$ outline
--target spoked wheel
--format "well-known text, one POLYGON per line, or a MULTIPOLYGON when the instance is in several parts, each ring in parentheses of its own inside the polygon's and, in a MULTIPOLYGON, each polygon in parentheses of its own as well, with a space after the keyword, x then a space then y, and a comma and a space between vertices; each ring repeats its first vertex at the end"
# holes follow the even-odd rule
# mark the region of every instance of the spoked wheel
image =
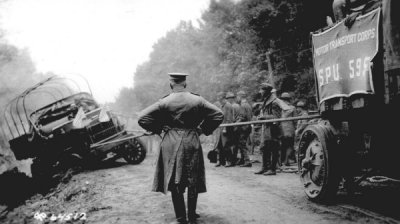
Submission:
POLYGON ((336 195, 339 182, 338 168, 335 164, 339 162, 335 158, 335 154, 334 150, 336 149, 333 139, 334 137, 326 126, 318 124, 316 125, 312 125, 306 128, 303 133, 300 141, 298 155, 299 162, 300 178, 306 194, 310 200, 320 202, 325 202, 330 198, 336 195))
POLYGON ((131 140, 130 141, 130 142, 124 145, 125 149, 123 150, 125 150, 123 158, 129 163, 132 164, 138 164, 142 162, 145 159, 146 155, 146 149, 143 144, 139 139, 135 138, 131 140))

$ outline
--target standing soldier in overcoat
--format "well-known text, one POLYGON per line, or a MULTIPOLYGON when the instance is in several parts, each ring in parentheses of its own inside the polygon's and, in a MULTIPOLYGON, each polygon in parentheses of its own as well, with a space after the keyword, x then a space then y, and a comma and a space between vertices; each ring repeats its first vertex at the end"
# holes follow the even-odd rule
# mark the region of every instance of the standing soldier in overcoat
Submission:
POLYGON ((140 115, 138 122, 140 126, 149 131, 158 134, 164 133, 161 143, 152 190, 158 192, 166 193, 171 190, 171 192, 177 223, 186 223, 188 218, 189 222, 194 222, 198 216, 196 213, 196 209, 198 193, 206 192, 206 187, 205 172, 202 149, 199 138, 200 134, 210 135, 219 125, 223 119, 223 115, 220 109, 200 96, 186 91, 186 78, 187 74, 179 73, 169 73, 172 92, 154 104, 143 110, 140 115), (188 188, 187 206, 188 208, 187 217, 183 193, 188 188))
MULTIPOLYGON (((238 148, 241 154, 241 160, 236 164, 242 167, 251 167, 252 165, 250 161, 249 154, 249 149, 247 144, 248 142, 251 131, 251 125, 243 125, 239 126, 235 126, 235 135, 236 145, 238 148)), ((237 101, 240 107, 239 110, 240 115, 237 118, 236 122, 244 122, 251 121, 253 116, 252 112, 252 108, 250 104, 248 102, 246 98, 246 93, 242 90, 238 92, 237 93, 237 101)))
MULTIPOLYGON (((217 145, 216 146, 218 153, 218 160, 216 166, 217 167, 226 165, 227 159, 229 163, 229 161, 231 153, 230 152, 231 143, 233 135, 233 127, 223 127, 225 128, 220 128, 216 131, 218 135, 217 145)), ((219 92, 217 96, 219 101, 215 102, 214 104, 218 106, 222 111, 224 116, 223 122, 221 123, 229 123, 233 122, 233 113, 232 106, 225 98, 225 93, 221 92, 219 92)))
MULTIPOLYGON (((228 138, 227 151, 225 151, 228 159, 227 164, 225 167, 232 167, 236 165, 238 161, 237 154, 238 154, 238 150, 237 143, 238 143, 237 138, 237 127, 230 127, 231 129, 231 133, 228 138)), ((231 116, 231 122, 234 123, 238 122, 241 120, 240 115, 241 117, 240 110, 240 105, 236 102, 236 98, 234 93, 232 92, 228 92, 227 91, 226 98, 228 102, 231 106, 232 115, 231 116)))
MULTIPOLYGON (((308 120, 298 120, 296 124, 295 135, 295 141, 294 148, 297 152, 298 148, 298 144, 300 139, 300 137, 303 131, 307 126, 308 124, 308 120)), ((304 101, 298 101, 296 105, 296 116, 301 117, 301 116, 305 117, 308 116, 308 110, 306 109, 306 105, 304 101)))
MULTIPOLYGON (((290 166, 289 158, 291 157, 294 149, 295 122, 293 121, 283 121, 285 122, 281 122, 282 133, 281 140, 281 162, 283 166, 290 166)), ((295 107, 291 105, 291 97, 289 93, 285 92, 283 93, 282 93, 280 98, 286 105, 283 111, 282 112, 282 118, 287 118, 296 116, 295 115, 295 107)))
MULTIPOLYGON (((279 123, 270 123, 268 124, 263 124, 262 129, 262 140, 261 144, 260 151, 262 151, 262 166, 260 170, 254 174, 272 175, 276 175, 277 164, 279 157, 279 152, 280 144, 279 140, 281 136, 281 129, 279 123)), ((262 83, 260 88, 260 92, 263 97, 263 104, 261 108, 260 114, 258 115, 258 119, 261 120, 281 118, 282 112, 285 108, 285 103, 273 94, 273 87, 268 83, 262 83)))

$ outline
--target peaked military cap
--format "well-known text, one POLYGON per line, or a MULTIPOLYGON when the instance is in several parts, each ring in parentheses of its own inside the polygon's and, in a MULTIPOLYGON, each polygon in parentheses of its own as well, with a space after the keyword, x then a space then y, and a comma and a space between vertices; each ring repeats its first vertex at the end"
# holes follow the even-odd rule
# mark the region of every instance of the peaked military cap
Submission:
POLYGON ((268 83, 261 83, 260 88, 261 89, 265 90, 269 92, 270 92, 274 89, 272 85, 268 83))
POLYGON ((189 75, 185 73, 168 73, 168 74, 170 77, 170 81, 177 83, 185 81, 187 76, 189 75))
POLYGON ((285 92, 282 93, 280 98, 283 99, 290 99, 291 97, 289 93, 285 92))
POLYGON ((242 90, 241 90, 237 92, 237 95, 245 96, 247 94, 242 90))
POLYGON ((234 98, 235 97, 234 93, 230 92, 227 92, 225 99, 226 97, 226 99, 230 98, 234 98))

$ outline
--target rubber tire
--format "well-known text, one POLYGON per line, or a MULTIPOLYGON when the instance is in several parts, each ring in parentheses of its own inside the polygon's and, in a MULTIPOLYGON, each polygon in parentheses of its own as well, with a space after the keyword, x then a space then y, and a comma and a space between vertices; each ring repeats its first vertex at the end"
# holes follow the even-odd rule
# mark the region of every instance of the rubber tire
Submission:
POLYGON ((133 138, 135 139, 130 140, 128 147, 132 147, 130 148, 123 149, 125 150, 123 158, 130 164, 137 165, 135 164, 139 164, 145 159, 147 151, 147 150, 142 142, 143 141, 137 138, 133 138), (137 153, 140 153, 140 155, 137 155, 137 153))
POLYGON ((320 192, 315 197, 311 197, 304 188, 305 193, 309 199, 314 202, 323 203, 327 203, 332 202, 337 193, 339 184, 341 178, 339 165, 340 159, 337 145, 335 141, 335 136, 333 133, 333 128, 330 127, 329 122, 325 121, 321 121, 320 123, 308 126, 303 132, 300 141, 301 149, 299 146, 298 155, 298 161, 299 170, 302 170, 301 164, 301 160, 304 159, 300 157, 302 151, 307 150, 308 144, 312 142, 309 138, 307 141, 307 134, 311 133, 315 135, 321 143, 324 156, 324 164, 325 168, 324 173, 325 178, 324 178, 320 192))

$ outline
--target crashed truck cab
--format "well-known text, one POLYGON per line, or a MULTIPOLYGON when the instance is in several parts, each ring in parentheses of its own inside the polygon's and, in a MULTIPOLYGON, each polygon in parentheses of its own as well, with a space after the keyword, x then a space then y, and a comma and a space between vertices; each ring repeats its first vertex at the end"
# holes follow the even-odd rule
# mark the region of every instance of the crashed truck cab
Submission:
POLYGON ((84 92, 80 87, 80 83, 70 78, 52 76, 26 90, 21 94, 9 102, 3 112, 4 124, 1 129, 8 139, 10 147, 15 156, 19 160, 30 158, 34 160, 32 172, 40 172, 52 167, 58 166, 67 167, 74 165, 78 162, 88 164, 102 161, 112 154, 114 159, 122 157, 129 163, 137 164, 143 161, 146 154, 146 150, 141 142, 132 133, 128 133, 124 126, 114 113, 101 106, 94 100, 89 86, 85 80, 89 90, 84 92))
POLYGON ((328 201, 337 194, 339 184, 343 183, 344 189, 349 193, 353 192, 362 181, 369 177, 383 177, 389 179, 400 179, 400 150, 399 146, 400 130, 400 22, 395 15, 400 9, 399 1, 384 1, 375 8, 367 8, 340 21, 332 26, 311 34, 314 66, 316 91, 321 119, 312 121, 303 132, 299 143, 298 158, 301 183, 308 198, 313 201, 322 202, 328 201))

